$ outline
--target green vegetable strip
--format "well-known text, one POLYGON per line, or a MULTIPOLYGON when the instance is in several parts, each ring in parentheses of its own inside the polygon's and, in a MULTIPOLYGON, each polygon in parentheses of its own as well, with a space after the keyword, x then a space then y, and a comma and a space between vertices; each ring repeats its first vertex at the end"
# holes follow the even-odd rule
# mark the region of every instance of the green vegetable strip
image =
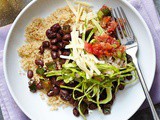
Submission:
POLYGON ((83 100, 84 97, 82 97, 79 102, 78 106, 78 110, 80 114, 84 119, 85 120, 87 120, 84 114, 82 113, 81 108, 81 104, 83 100))
POLYGON ((100 90, 98 85, 97 96, 96 101, 98 108, 99 111, 102 112, 102 109, 101 109, 99 100, 100 96, 100 90))
POLYGON ((83 32, 82 35, 82 40, 85 41, 85 36, 88 24, 88 20, 86 18, 85 21, 83 32))
POLYGON ((97 67, 100 71, 104 70, 108 70, 108 69, 112 70, 116 72, 119 72, 119 69, 112 65, 104 64, 97 64, 97 67))
POLYGON ((57 76, 62 75, 62 71, 60 70, 58 71, 55 70, 45 73, 46 77, 57 76))
POLYGON ((104 14, 100 9, 97 14, 98 18, 101 20, 104 15, 104 14))
POLYGON ((106 87, 107 98, 101 101, 100 100, 100 104, 105 104, 109 102, 109 100, 110 102, 112 98, 112 94, 111 87, 107 88, 106 87))
POLYGON ((72 87, 66 86, 61 86, 63 85, 59 86, 62 88, 74 90, 78 91, 82 93, 83 91, 80 89, 72 87))
POLYGON ((93 23, 97 28, 100 34, 100 35, 104 33, 104 30, 103 29, 95 19, 90 20, 93 22, 93 23))
POLYGON ((132 84, 132 83, 137 81, 138 80, 138 76, 136 71, 133 71, 133 76, 136 77, 132 80, 128 82, 126 82, 120 83, 124 85, 132 84))
POLYGON ((81 81, 73 90, 73 97, 75 100, 79 100, 75 97, 75 92, 78 87, 81 87, 82 83, 81 81))
POLYGON ((115 90, 116 94, 119 88, 120 83, 120 79, 118 79, 117 83, 118 81, 117 86, 115 90))
POLYGON ((93 28, 88 37, 86 41, 89 42, 89 41, 94 33, 98 30, 97 29, 96 27, 94 28, 93 28))

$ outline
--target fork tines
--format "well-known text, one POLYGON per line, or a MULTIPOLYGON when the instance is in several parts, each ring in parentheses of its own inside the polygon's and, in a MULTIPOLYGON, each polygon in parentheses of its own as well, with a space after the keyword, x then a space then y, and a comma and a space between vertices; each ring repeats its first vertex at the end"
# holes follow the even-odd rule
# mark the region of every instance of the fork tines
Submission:
POLYGON ((112 11, 112 18, 118 22, 118 27, 116 29, 117 35, 121 42, 121 44, 127 44, 128 42, 132 42, 127 40, 129 39, 132 39, 133 41, 134 37, 134 34, 132 29, 130 25, 123 9, 121 8, 123 7, 116 7, 118 8, 114 8, 112 11))

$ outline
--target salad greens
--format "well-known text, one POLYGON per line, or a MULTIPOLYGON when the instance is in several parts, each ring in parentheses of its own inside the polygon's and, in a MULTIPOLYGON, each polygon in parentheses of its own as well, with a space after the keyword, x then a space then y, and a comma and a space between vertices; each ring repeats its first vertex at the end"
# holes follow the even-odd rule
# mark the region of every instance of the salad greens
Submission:
POLYGON ((99 70, 100 70, 102 74, 101 75, 97 75, 95 72, 94 75, 91 79, 87 79, 84 71, 80 71, 82 70, 77 66, 75 62, 70 63, 66 62, 66 63, 62 65, 62 69, 60 70, 56 70, 50 71, 45 73, 46 77, 57 76, 57 80, 64 80, 64 81, 66 84, 71 83, 75 81, 79 83, 74 87, 66 86, 63 85, 59 87, 73 90, 73 94, 72 94, 74 99, 79 101, 78 108, 81 115, 85 118, 81 103, 84 99, 86 100, 94 103, 97 104, 99 111, 102 111, 100 105, 109 103, 112 99, 112 93, 114 88, 115 90, 115 94, 118 90, 118 86, 121 84, 125 84, 123 85, 129 84, 135 81, 137 78, 136 72, 133 63, 128 63, 125 67, 121 68, 118 68, 112 65, 108 64, 98 64, 96 65, 99 70), (125 77, 131 75, 131 71, 135 76, 135 79, 127 83, 125 81, 125 77), (105 91, 107 95, 105 99, 101 100, 100 99, 100 93, 104 92, 102 91, 105 91), (75 92, 79 92, 83 94, 82 95, 77 97, 75 92), (116 87, 112 84, 115 82, 117 82, 118 83, 116 87), (110 71, 109 75, 108 72, 106 71, 110 71))

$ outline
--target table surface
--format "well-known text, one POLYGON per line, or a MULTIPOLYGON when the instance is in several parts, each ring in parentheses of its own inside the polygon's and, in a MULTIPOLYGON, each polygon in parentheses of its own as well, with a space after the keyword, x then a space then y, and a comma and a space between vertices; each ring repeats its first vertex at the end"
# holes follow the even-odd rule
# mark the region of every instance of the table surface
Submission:
MULTIPOLYGON (((129 119, 132 120, 153 120, 151 112, 149 108, 147 108, 136 112, 132 117, 132 118, 129 119)), ((7 19, 5 18, 0 20, 0 26, 8 24, 12 22, 15 18, 19 12, 26 4, 21 4, 21 8, 20 6, 18 10, 17 8, 17 11, 13 11, 13 13, 8 14, 9 15, 5 17, 7 17, 11 15, 12 14, 12 18, 11 19, 7 19)), ((159 13, 160 13, 160 0, 154 0, 156 6, 159 13)), ((158 105, 155 105, 157 111, 160 118, 160 104, 156 104, 158 105)), ((0 110, 0 120, 3 120, 3 115, 2 117, 1 108, 0 110)), ((28 2, 32 0, 19 0, 22 1, 26 1, 28 2)), ((0 14, 0 19, 1 17, 1 12, 0 14)), ((0 8, 1 10, 1 6, 0 8)), ((3 15, 2 16, 3 18, 3 15)))

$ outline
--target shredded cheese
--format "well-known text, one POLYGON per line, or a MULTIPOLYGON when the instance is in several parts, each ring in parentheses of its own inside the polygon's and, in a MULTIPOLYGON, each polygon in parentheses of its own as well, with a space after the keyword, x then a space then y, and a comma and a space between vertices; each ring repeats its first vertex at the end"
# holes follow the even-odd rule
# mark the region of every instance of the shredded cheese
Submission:
MULTIPOLYGON (((66 59, 70 59, 75 61, 78 67, 86 73, 86 78, 89 79, 93 76, 94 72, 98 75, 102 74, 101 73, 97 67, 96 64, 100 63, 104 63, 104 61, 101 61, 97 59, 94 55, 87 53, 84 50, 84 46, 85 44, 83 39, 79 38, 79 34, 86 32, 87 28, 87 23, 91 20, 92 20, 98 16, 92 12, 86 13, 85 9, 80 5, 84 4, 82 5, 88 5, 84 2, 78 2, 77 0, 78 6, 77 12, 71 3, 67 0, 66 0, 72 12, 75 14, 76 18, 76 23, 73 27, 71 34, 71 39, 70 44, 65 47, 67 49, 72 49, 73 52, 72 55, 68 56, 64 56, 62 55, 59 57, 66 59), (80 20, 84 21, 86 21, 78 26, 79 19, 80 20), (78 27, 79 31, 76 30, 78 27)), ((93 22, 95 22, 94 20, 93 22)))
POLYGON ((78 11, 78 13, 76 17, 76 22, 77 24, 83 11, 83 7, 80 7, 78 11))
POLYGON ((73 60, 73 57, 69 56, 60 55, 60 56, 62 59, 66 59, 71 60, 69 59, 73 60))
POLYGON ((80 20, 85 21, 85 20, 87 16, 87 15, 86 11, 83 11, 82 15, 80 19, 80 20))
POLYGON ((84 6, 90 7, 91 5, 89 3, 80 1, 75 1, 76 4, 80 4, 84 6))
POLYGON ((87 15, 87 19, 90 20, 91 20, 97 17, 97 14, 93 13, 94 12, 89 12, 87 15))
POLYGON ((80 49, 84 49, 84 46, 82 45, 72 45, 70 44, 65 47, 67 49, 75 48, 80 49))
POLYGON ((77 16, 77 14, 76 10, 70 1, 66 0, 67 3, 72 12, 76 15, 74 16, 77 16))
POLYGON ((80 24, 79 29, 80 35, 83 31, 82 26, 84 25, 80 24))

